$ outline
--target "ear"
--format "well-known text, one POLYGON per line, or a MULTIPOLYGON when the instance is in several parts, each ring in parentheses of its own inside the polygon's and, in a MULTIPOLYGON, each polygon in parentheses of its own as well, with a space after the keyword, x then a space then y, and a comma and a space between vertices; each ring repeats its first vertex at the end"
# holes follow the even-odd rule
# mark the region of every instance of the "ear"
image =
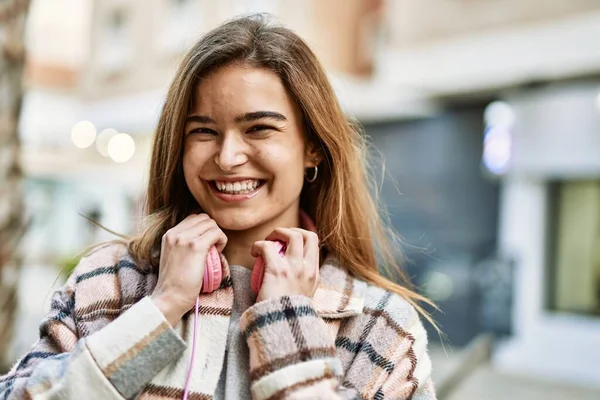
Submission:
POLYGON ((304 165, 305 168, 311 168, 316 166, 320 164, 323 159, 323 154, 322 149, 317 146, 316 144, 311 141, 309 141, 306 146, 305 150, 304 165))

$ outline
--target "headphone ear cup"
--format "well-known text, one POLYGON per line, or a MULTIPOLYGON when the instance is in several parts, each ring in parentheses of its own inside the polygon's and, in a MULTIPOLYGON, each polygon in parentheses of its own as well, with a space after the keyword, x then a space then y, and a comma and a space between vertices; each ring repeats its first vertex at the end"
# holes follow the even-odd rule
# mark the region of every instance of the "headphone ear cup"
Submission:
MULTIPOLYGON (((265 267, 265 263, 263 257, 259 256, 256 260, 252 271, 250 284, 251 288, 255 295, 258 295, 264 278, 265 267)), ((287 246, 284 242, 280 241, 273 242, 277 245, 279 254, 283 256, 285 254, 287 246)))
POLYGON ((222 278, 222 266, 219 253, 215 246, 211 246, 208 253, 206 263, 204 276, 203 281, 202 289, 202 293, 210 293, 216 290, 220 285, 222 278))
POLYGON ((252 271, 250 284, 252 291, 256 296, 260 290, 264 277, 264 262, 263 258, 259 256, 256 260, 252 271))

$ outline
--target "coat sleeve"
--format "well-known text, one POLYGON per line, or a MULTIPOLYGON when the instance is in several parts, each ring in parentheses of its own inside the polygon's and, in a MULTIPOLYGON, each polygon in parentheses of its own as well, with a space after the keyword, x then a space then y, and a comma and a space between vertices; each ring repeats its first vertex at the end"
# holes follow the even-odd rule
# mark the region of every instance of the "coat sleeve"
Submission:
MULTIPOLYGON (((79 337, 75 319, 75 289, 77 281, 83 279, 81 274, 77 274, 78 269, 90 270, 84 258, 65 285, 53 295, 50 311, 41 323, 39 339, 29 352, 16 363, 7 375, 0 377, 0 400, 37 399, 108 399, 119 400, 132 398, 162 369, 182 353, 186 345, 168 323, 162 314, 148 297, 144 298, 103 328, 84 338, 79 337)), ((87 276, 103 272, 108 267, 100 267, 89 272, 87 276)))
POLYGON ((392 399, 435 400, 436 396, 431 381, 431 364, 427 355, 427 340, 425 331, 417 317, 417 325, 409 327, 414 334, 409 333, 403 338, 380 315, 373 321, 369 312, 357 318, 353 325, 333 339, 324 320, 318 316, 307 296, 292 296, 260 302, 249 309, 242 315, 241 326, 250 350, 251 392, 254 400, 281 399, 392 399))

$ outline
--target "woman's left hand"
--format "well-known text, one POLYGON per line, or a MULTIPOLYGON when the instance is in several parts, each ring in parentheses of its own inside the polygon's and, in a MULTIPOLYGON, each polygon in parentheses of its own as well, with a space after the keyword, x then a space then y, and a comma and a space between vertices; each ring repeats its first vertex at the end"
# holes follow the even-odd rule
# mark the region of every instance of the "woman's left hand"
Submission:
POLYGON ((262 256, 265 263, 265 269, 263 282, 257 297, 257 302, 264 300, 278 298, 283 296, 304 295, 310 298, 314 295, 319 281, 319 240, 316 233, 298 228, 277 228, 263 241, 254 242, 251 252, 254 257, 262 256), (280 255, 274 241, 280 240, 288 245, 284 255, 280 255))

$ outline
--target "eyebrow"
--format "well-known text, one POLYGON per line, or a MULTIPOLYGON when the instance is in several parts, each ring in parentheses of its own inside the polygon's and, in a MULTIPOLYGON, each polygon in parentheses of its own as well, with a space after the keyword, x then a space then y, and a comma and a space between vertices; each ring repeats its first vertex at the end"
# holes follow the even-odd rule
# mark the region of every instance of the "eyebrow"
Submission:
POLYGON ((191 115, 186 118, 186 123, 191 122, 195 122, 205 124, 216 124, 216 121, 215 121, 211 118, 207 116, 201 115, 191 115))
POLYGON ((237 122, 249 122, 265 118, 272 119, 279 121, 287 121, 287 118, 282 114, 277 112, 271 111, 255 111, 257 112, 252 112, 236 117, 235 120, 237 122))
MULTIPOLYGON (((236 123, 245 122, 249 122, 267 118, 272 119, 279 121, 287 121, 287 118, 282 114, 277 112, 271 111, 256 111, 254 112, 250 112, 236 117, 235 120, 236 123)), ((203 115, 191 115, 186 118, 186 123, 191 122, 195 122, 205 124, 215 124, 217 122, 210 117, 203 115)))

